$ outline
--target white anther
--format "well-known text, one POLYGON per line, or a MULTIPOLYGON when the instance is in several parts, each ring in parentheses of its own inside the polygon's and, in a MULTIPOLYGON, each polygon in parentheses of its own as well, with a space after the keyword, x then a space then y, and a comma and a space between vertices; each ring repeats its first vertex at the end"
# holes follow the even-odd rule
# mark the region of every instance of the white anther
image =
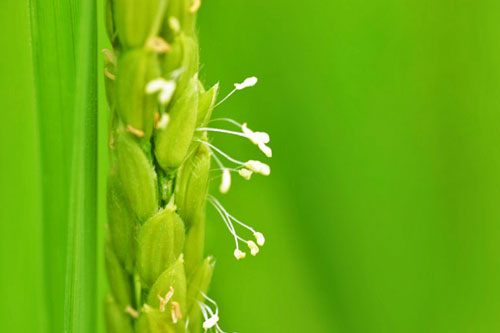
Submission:
POLYGON ((237 91, 240 90, 245 89, 245 88, 254 86, 257 82, 259 80, 255 77, 250 77, 246 79, 241 83, 236 83, 234 84, 235 88, 219 102, 214 106, 214 109, 225 101, 233 94, 237 91))
POLYGON ((270 140, 270 136, 265 132, 255 132, 248 128, 247 124, 243 123, 241 127, 243 133, 255 144, 263 143, 267 144, 270 140))
POLYGON ((245 167, 252 171, 263 175, 266 176, 270 175, 270 167, 266 164, 259 161, 254 160, 250 160, 245 163, 244 164, 245 167))
POLYGON ((168 24, 171 29, 176 33, 178 33, 179 32, 181 27, 180 26, 179 20, 176 17, 172 16, 168 18, 168 24))
POLYGON ((246 253, 237 248, 237 249, 234 250, 234 255, 237 260, 242 259, 246 257, 246 253))
POLYGON ((190 12, 193 13, 197 12, 199 9, 201 5, 201 0, 194 0, 190 8, 189 9, 190 12))
POLYGON ((258 245, 261 246, 263 246, 265 242, 265 238, 263 234, 259 232, 254 232, 254 234, 253 234, 256 240, 258 245))
POLYGON ((247 244, 250 250, 251 255, 254 256, 259 252, 259 247, 254 243, 256 242, 251 241, 247 241, 247 244))
POLYGON ((170 119, 169 115, 167 113, 163 113, 158 122, 157 123, 156 127, 159 129, 166 129, 169 121, 170 119))
POLYGON ((251 176, 252 176, 253 172, 245 168, 241 169, 238 172, 240 176, 247 180, 250 180, 251 176))
POLYGON ((116 64, 116 57, 112 50, 107 49, 103 49, 102 52, 104 55, 105 61, 107 65, 107 63, 116 64))
POLYGON ((130 133, 139 137, 143 137, 145 135, 144 131, 141 130, 134 127, 130 125, 127 125, 126 131, 130 133))
POLYGON ((155 93, 159 91, 163 88, 165 80, 163 78, 159 78, 149 82, 146 86, 146 92, 147 94, 151 94, 155 93))
POLYGON ((217 314, 214 314, 214 315, 203 322, 203 327, 206 331, 207 330, 215 326, 219 320, 219 318, 217 314))
POLYGON ((166 80, 163 78, 159 78, 149 82, 146 86, 145 90, 147 94, 153 94, 159 92, 158 99, 161 105, 166 105, 171 99, 176 88, 176 83, 172 80, 166 80))
POLYGON ((229 130, 217 128, 206 127, 202 127, 195 129, 198 131, 207 131, 216 132, 234 135, 247 138, 254 144, 258 145, 259 149, 268 157, 272 157, 272 149, 266 145, 271 140, 268 134, 264 132, 255 132, 248 128, 247 124, 245 123, 241 125, 234 123, 241 127, 242 132, 237 132, 229 130))
POLYGON ((111 73, 108 69, 109 68, 104 68, 104 75, 109 78, 109 79, 114 80, 116 79, 116 75, 111 73))
POLYGON ((169 210, 173 212, 177 210, 177 207, 175 203, 175 195, 173 194, 170 198, 170 199, 165 209, 169 210))
POLYGON ((213 145, 205 141, 199 140, 195 140, 197 141, 203 144, 204 144, 224 157, 233 163, 241 165, 249 170, 263 175, 266 176, 270 175, 270 169, 269 165, 266 164, 256 160, 250 160, 246 162, 242 162, 235 159, 231 157, 213 145))
POLYGON ((272 156, 272 149, 269 147, 264 143, 259 143, 258 146, 261 151, 269 158, 273 157, 272 156))
POLYGON ((216 302, 210 298, 204 293, 200 291, 204 298, 215 306, 215 312, 206 304, 202 302, 198 301, 198 304, 202 312, 204 318, 203 327, 205 332, 210 329, 214 327, 216 328, 216 332, 221 333, 225 333, 218 325, 219 318, 218 314, 219 310, 216 302))
POLYGON ((140 316, 139 315, 138 311, 133 308, 129 305, 125 308, 125 312, 129 314, 132 317, 136 319, 140 316))
POLYGON ((224 167, 222 175, 222 180, 219 189, 222 194, 224 194, 228 192, 230 188, 231 184, 231 178, 230 169, 224 167))
POLYGON ((236 247, 234 251, 234 255, 237 260, 241 259, 246 257, 246 253, 240 250, 239 245, 239 240, 245 243, 249 246, 252 255, 255 255, 260 251, 254 241, 247 240, 241 237, 236 233, 235 228, 232 222, 233 221, 250 231, 256 239, 257 243, 261 246, 266 242, 262 233, 256 231, 251 227, 243 223, 227 212, 220 202, 217 199, 210 195, 208 195, 207 198, 208 202, 210 202, 218 212, 229 230, 234 238, 236 247))
POLYGON ((172 302, 171 307, 171 314, 173 323, 176 324, 179 319, 182 319, 182 313, 180 308, 180 304, 177 302, 172 302))
POLYGON ((245 89, 245 88, 254 86, 258 81, 257 77, 248 77, 250 78, 246 78, 242 83, 235 83, 234 85, 236 90, 240 90, 245 89))
POLYGON ((162 54, 167 53, 171 50, 171 46, 164 39, 160 37, 155 36, 150 38, 149 38, 146 43, 146 47, 150 50, 154 51, 154 52, 162 54))
POLYGON ((161 105, 166 105, 171 99, 174 92, 176 88, 176 84, 175 81, 169 80, 170 81, 165 81, 163 88, 160 94, 159 95, 159 101, 161 105))
POLYGON ((165 310, 166 305, 170 300, 172 297, 174 293, 174 290, 172 286, 170 286, 170 288, 168 292, 166 293, 165 297, 163 297, 160 295, 158 295, 159 301, 160 299, 160 304, 159 308, 161 312, 164 312, 165 310))

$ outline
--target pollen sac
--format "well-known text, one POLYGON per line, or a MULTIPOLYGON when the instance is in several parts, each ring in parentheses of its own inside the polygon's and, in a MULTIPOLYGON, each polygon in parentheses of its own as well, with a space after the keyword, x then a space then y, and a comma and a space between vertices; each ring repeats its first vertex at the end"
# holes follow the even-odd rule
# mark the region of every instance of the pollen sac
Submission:
POLYGON ((106 269, 111 290, 114 298, 120 306, 124 309, 128 305, 132 304, 132 288, 130 276, 127 273, 116 256, 111 246, 108 244, 106 248, 105 261, 106 265, 106 269))
POLYGON ((124 312, 123 308, 116 303, 112 296, 108 296, 105 303, 105 312, 106 332, 111 333, 133 333, 133 327, 129 316, 124 312))
POLYGON ((193 35, 195 31, 194 26, 196 15, 191 9, 192 3, 194 1, 178 0, 169 0, 165 16, 166 16, 166 21, 162 29, 162 35, 168 37, 177 35, 177 29, 181 30, 189 35, 193 35), (178 26, 173 26, 168 20, 174 17, 177 22, 178 26))
POLYGON ((211 281, 215 263, 212 257, 207 257, 198 267, 189 279, 187 299, 188 303, 188 313, 187 317, 190 318, 189 325, 189 332, 197 330, 200 325, 201 317, 201 311, 197 303, 199 301, 203 303, 204 299, 201 293, 207 293, 209 285, 211 281))
POLYGON ((165 311, 170 317, 170 311, 168 310, 172 302, 178 302, 181 308, 181 312, 185 314, 186 308, 186 281, 183 258, 180 256, 175 263, 165 270, 158 278, 151 288, 148 295, 147 304, 152 307, 162 310, 160 297, 164 298, 170 291, 173 291, 165 311))
POLYGON ((116 60, 115 56, 112 51, 108 50, 103 50, 104 56, 104 79, 107 102, 111 109, 113 109, 115 104, 115 89, 116 67, 116 60))
POLYGON ((181 253, 184 243, 185 233, 184 224, 173 208, 167 206, 167 208, 148 220, 142 227, 139 236, 137 267, 140 276, 147 286, 152 286, 161 273, 176 261, 181 253))
POLYGON ((208 149, 205 145, 200 145, 196 152, 183 164, 179 172, 178 180, 176 186, 176 201, 179 213, 186 225, 188 229, 193 225, 197 216, 205 207, 205 199, 208 191, 208 187, 210 168, 210 153, 208 149))
POLYGON ((145 221, 156 213, 158 209, 156 181, 157 179, 155 171, 135 138, 131 134, 125 133, 118 133, 115 140, 116 164, 117 172, 125 194, 132 209, 141 222, 145 221))
POLYGON ((142 137, 147 141, 151 135, 154 124, 154 117, 157 107, 157 99, 154 95, 146 93, 146 86, 152 80, 160 76, 158 61, 156 55, 146 50, 141 49, 137 49, 124 53, 118 60, 118 67, 115 84, 116 88, 116 105, 118 113, 126 125, 134 129, 137 136, 142 137))
POLYGON ((108 178, 107 203, 108 222, 110 239, 114 250, 117 257, 129 273, 132 273, 134 268, 137 245, 136 235, 136 231, 139 225, 139 221, 133 210, 131 209, 120 181, 116 174, 111 174, 108 178))
POLYGON ((128 48, 135 48, 142 47, 150 37, 155 36, 158 32, 161 22, 165 12, 167 0, 114 0, 114 10, 116 30, 121 43, 128 48))
POLYGON ((190 146, 195 130, 198 105, 198 87, 196 83, 197 80, 193 78, 181 96, 175 100, 169 111, 169 115, 170 119, 166 128, 157 130, 155 137, 155 148, 154 152, 160 166, 167 172, 171 172, 178 168, 188 155, 190 146))

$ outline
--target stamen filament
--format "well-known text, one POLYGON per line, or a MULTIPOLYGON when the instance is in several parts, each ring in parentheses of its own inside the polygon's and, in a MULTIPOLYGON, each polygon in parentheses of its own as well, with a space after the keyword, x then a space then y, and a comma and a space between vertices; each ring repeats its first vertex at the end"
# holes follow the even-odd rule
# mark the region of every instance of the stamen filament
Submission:
POLYGON ((223 133, 235 135, 246 138, 248 138, 248 136, 243 133, 229 130, 214 128, 207 127, 203 127, 201 128, 197 128, 196 131, 207 131, 223 133))
POLYGON ((200 291, 200 292, 205 299, 206 299, 213 304, 216 308, 216 314, 218 311, 218 307, 216 302, 205 294, 204 292, 200 291))
MULTIPOLYGON (((226 169, 232 172, 238 172, 242 169, 240 168, 229 168, 221 166, 221 168, 212 169, 209 171, 213 172, 218 171, 222 171, 226 169)), ((220 177, 219 175, 218 177, 220 177)), ((217 178, 216 176, 215 178, 217 178)))
POLYGON ((251 227, 245 224, 237 219, 233 216, 231 214, 227 213, 229 218, 230 218, 237 223, 246 228, 253 233, 256 233, 257 231, 251 227))
POLYGON ((214 109, 220 105, 236 92, 238 89, 236 88, 234 89, 220 101, 212 108, 214 109))
POLYGON ((221 169, 222 170, 226 169, 225 168, 225 167, 220 160, 215 154, 211 154, 214 158, 214 159, 217 163, 221 169))
POLYGON ((235 241, 236 249, 239 249, 238 239, 234 227, 230 221, 224 213, 220 206, 216 203, 216 199, 213 197, 209 195, 210 196, 207 196, 208 201, 212 204, 222 218, 227 227, 233 236, 235 241))
POLYGON ((207 199, 218 211, 221 216, 224 220, 227 226, 231 224, 233 232, 232 233, 236 240, 240 240, 244 242, 248 245, 249 241, 242 238, 236 234, 234 226, 231 221, 231 220, 235 222, 252 232, 259 246, 263 246, 265 242, 265 239, 262 233, 257 231, 253 228, 245 224, 230 214, 215 197, 208 194, 207 199))
POLYGON ((246 164, 245 163, 235 159, 231 157, 218 148, 208 142, 201 140, 197 139, 196 141, 197 141, 206 145, 214 150, 230 161, 237 164, 242 165, 246 164))
POLYGON ((240 128, 242 127, 242 124, 241 124, 230 118, 214 118, 216 119, 212 119, 208 122, 214 122, 221 121, 228 122, 237 126, 240 128))
POLYGON ((215 306, 215 312, 206 304, 202 302, 198 301, 198 303, 201 309, 204 316, 205 321, 204 324, 204 329, 206 330, 211 328, 215 325, 217 332, 221 333, 225 333, 220 327, 218 324, 219 318, 218 313, 219 311, 217 303, 212 299, 209 297, 204 293, 200 291, 203 297, 215 306), (209 313, 211 316, 210 318, 208 315, 209 313))

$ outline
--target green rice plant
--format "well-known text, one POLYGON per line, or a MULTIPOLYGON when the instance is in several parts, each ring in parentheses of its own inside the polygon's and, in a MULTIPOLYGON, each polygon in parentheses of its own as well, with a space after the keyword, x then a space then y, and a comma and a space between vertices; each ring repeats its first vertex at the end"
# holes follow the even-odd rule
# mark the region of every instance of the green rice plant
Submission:
POLYGON ((270 158, 272 154, 267 133, 251 131, 246 124, 240 124, 230 119, 219 119, 239 128, 240 132, 210 126, 213 109, 235 92, 257 84, 255 76, 235 85, 235 89, 217 104, 218 84, 207 90, 198 78, 199 64, 198 43, 195 31, 195 18, 201 3, 196 0, 107 0, 106 5, 106 27, 113 50, 104 50, 105 64, 104 73, 110 112, 109 144, 110 160, 107 201, 109 235, 106 246, 106 268, 111 291, 105 306, 107 331, 111 333, 134 332, 198 332, 202 326, 205 331, 213 329, 221 332, 217 304, 207 295, 214 267, 214 258, 204 256, 205 214, 206 201, 212 204, 222 217, 235 241, 234 257, 240 260, 247 255, 240 246, 245 243, 253 256, 265 242, 263 235, 232 216, 214 196, 208 194, 212 158, 223 175, 219 191, 225 193, 230 189, 232 171, 247 179, 254 173, 270 175, 269 165, 255 160, 241 162, 231 157, 208 141, 208 132, 232 134, 246 138, 258 146, 270 158), (255 241, 241 237, 236 231, 236 227, 244 229, 254 237, 255 241), (233 169, 222 163, 223 158, 236 165, 233 169))
POLYGON ((97 89, 96 4, 92 1, 78 1, 58 0, 50 1, 30 0, 29 4, 35 93, 38 127, 41 176, 43 259, 43 274, 44 328, 48 332, 96 332, 96 225, 97 187, 97 89))

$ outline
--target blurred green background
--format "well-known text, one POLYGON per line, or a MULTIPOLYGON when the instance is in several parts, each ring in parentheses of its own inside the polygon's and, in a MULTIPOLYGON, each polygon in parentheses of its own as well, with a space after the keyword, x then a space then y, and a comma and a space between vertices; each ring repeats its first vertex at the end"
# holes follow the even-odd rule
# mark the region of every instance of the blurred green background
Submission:
MULTIPOLYGON (((338 0, 317 2, 274 0, 205 0, 199 16, 202 69, 200 75, 209 86, 219 80, 223 93, 231 90, 232 84, 252 75, 259 77, 258 86, 238 93, 216 110, 216 114, 248 122, 250 128, 270 132, 273 151, 271 178, 256 177, 250 182, 235 178, 231 192, 218 198, 233 214, 266 234, 267 243, 258 256, 237 262, 232 255, 232 241, 221 220, 209 209, 207 251, 218 258, 211 294, 220 305, 222 329, 243 333, 258 332, 500 332, 500 2, 491 0, 459 1, 338 0)), ((44 310, 40 279, 43 269, 40 262, 41 236, 40 194, 36 186, 45 175, 39 173, 37 130, 34 106, 27 1, 8 0, 0 5, 2 59, 0 63, 1 152, 0 179, 1 209, 0 255, 1 259, 0 314, 8 332, 39 332, 44 310)), ((261 156, 248 142, 218 135, 213 142, 239 159, 261 156)), ((99 180, 105 179, 106 107, 101 95, 100 108, 99 180)), ((104 223, 103 210, 100 206, 100 225, 104 223)), ((106 284, 101 270, 100 285, 106 284)))

